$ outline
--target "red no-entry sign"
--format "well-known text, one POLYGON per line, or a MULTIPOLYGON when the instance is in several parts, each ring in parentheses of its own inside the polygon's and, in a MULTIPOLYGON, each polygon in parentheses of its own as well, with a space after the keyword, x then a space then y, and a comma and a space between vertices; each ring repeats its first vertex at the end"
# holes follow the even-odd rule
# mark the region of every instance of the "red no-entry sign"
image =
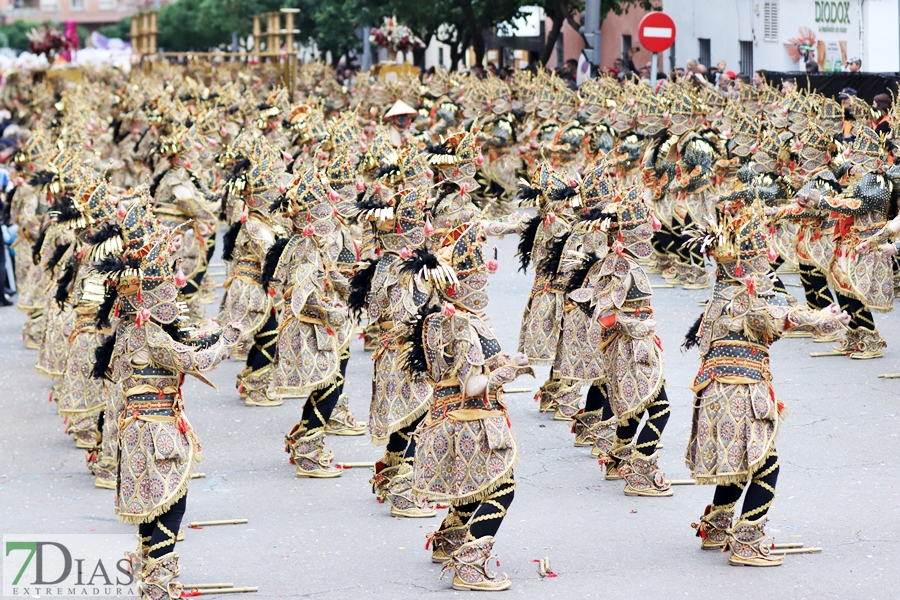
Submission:
POLYGON ((641 44, 649 51, 655 53, 662 52, 671 47, 674 42, 676 33, 676 29, 674 21, 667 14, 660 12, 649 12, 640 22, 638 31, 641 44))

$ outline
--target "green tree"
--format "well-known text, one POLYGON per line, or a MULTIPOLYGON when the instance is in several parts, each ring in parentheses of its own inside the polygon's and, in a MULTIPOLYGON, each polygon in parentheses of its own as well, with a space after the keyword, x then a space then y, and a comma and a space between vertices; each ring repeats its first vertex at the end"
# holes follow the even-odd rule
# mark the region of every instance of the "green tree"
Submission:
POLYGON ((0 31, 6 36, 7 43, 7 47, 22 51, 27 50, 29 46, 27 35, 33 28, 45 25, 54 25, 50 22, 39 23, 20 20, 0 27, 0 31))
MULTIPOLYGON (((581 26, 581 11, 585 10, 584 0, 542 0, 538 3, 544 10, 546 15, 551 21, 551 25, 541 57, 542 64, 546 65, 558 40, 564 23, 568 22, 572 28, 578 31, 581 26)), ((601 24, 610 12, 620 15, 632 7, 638 7, 648 11, 657 8, 658 1, 650 0, 601 0, 600 9, 600 20, 601 24)))
POLYGON ((130 30, 131 18, 127 17, 113 24, 105 26, 99 29, 98 32, 102 35, 112 39, 117 38, 124 40, 130 40, 130 30))

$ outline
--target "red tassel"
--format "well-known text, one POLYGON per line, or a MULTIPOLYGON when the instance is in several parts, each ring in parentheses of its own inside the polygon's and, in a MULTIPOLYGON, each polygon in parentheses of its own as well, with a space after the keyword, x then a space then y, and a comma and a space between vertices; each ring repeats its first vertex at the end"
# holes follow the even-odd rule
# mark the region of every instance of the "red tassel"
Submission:
POLYGON ((331 328, 327 328, 326 330, 328 334, 333 336, 334 334, 333 330, 331 328))
POLYGON ((162 389, 160 389, 159 391, 158 389, 157 398, 160 399, 164 399, 165 397, 165 395, 162 389))

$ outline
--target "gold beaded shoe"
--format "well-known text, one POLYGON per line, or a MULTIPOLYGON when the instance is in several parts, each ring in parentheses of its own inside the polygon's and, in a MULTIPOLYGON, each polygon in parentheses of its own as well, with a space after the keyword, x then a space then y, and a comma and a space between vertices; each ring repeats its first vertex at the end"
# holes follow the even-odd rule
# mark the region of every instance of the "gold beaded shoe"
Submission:
POLYGON ((716 508, 712 503, 705 508, 704 514, 699 523, 691 524, 696 531, 696 536, 701 538, 701 550, 721 550, 725 547, 728 531, 732 528, 734 513, 734 508, 716 508))
POLYGON ((485 536, 476 540, 467 542, 458 548, 451 556, 441 573, 441 579, 449 570, 454 572, 452 583, 453 588, 459 590, 490 591, 501 591, 509 588, 511 584, 509 577, 504 573, 498 573, 490 570, 487 565, 492 559, 500 563, 496 556, 492 555, 494 540, 493 536, 485 536))
POLYGON ((624 490, 624 495, 631 496, 666 497, 673 495, 673 491, 669 482, 665 476, 659 469, 657 465, 658 452, 650 456, 645 456, 635 451, 630 458, 622 463, 619 469, 619 474, 625 479, 626 483, 624 490))
POLYGON ((763 529, 768 517, 764 516, 755 521, 741 518, 733 528, 728 531, 725 548, 730 549, 729 564, 736 566, 770 567, 782 565, 783 556, 770 554, 774 544, 773 538, 766 536, 763 529))

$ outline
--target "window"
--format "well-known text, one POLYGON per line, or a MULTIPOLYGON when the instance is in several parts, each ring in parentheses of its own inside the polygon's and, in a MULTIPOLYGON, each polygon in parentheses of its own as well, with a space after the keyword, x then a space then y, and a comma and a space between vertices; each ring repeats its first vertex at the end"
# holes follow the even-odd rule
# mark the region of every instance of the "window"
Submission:
POLYGON ((740 71, 742 75, 752 76, 754 71, 753 62, 753 41, 739 41, 740 49, 740 71))
POLYGON ((698 60, 702 64, 707 67, 711 66, 711 43, 709 38, 698 38, 699 51, 698 60))
POLYGON ((56 10, 57 0, 40 0, 40 7, 41 11, 46 12, 51 12, 56 10))
POLYGON ((116 10, 117 6, 117 0, 98 0, 98 10, 116 10))
POLYGON ((774 1, 764 2, 764 41, 769 42, 778 42, 778 3, 774 1))
POLYGON ((630 53, 632 46, 632 35, 622 35, 622 46, 621 51, 623 60, 625 60, 627 64, 630 57, 630 53))
POLYGON ((71 0, 71 10, 76 11, 83 11, 85 8, 85 0, 71 0))

